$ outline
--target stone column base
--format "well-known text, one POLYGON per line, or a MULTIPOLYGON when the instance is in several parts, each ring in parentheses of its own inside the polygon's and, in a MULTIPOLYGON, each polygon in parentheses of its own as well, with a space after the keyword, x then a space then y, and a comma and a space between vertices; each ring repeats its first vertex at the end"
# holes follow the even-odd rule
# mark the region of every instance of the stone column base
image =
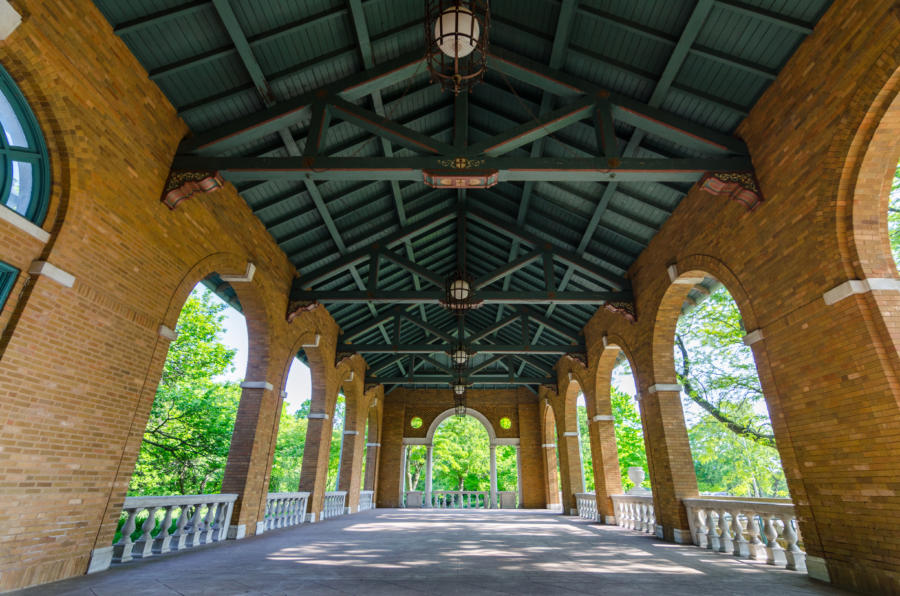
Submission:
POLYGON ((662 525, 658 524, 657 524, 655 528, 655 534, 658 539, 663 540, 664 538, 664 529, 662 525))
POLYGON ((308 513, 306 519, 307 523, 314 523, 317 521, 317 517, 320 522, 321 520, 321 513, 317 515, 314 511, 313 513, 308 513))
POLYGON ((830 575, 828 571, 826 561, 822 557, 807 555, 806 558, 806 566, 808 575, 812 578, 823 582, 830 583, 830 575))
POLYGON ((615 516, 602 516, 602 520, 604 524, 609 525, 617 525, 617 521, 615 516))
POLYGON ((106 570, 110 567, 113 554, 113 546, 109 546, 107 547, 99 548, 92 551, 91 557, 87 571, 87 574, 90 574, 106 570))
MULTIPOLYGON (((230 525, 227 532, 227 539, 232 540, 238 540, 246 537, 246 524, 241 524, 239 525, 230 525)), ((257 534, 260 534, 259 527, 259 522, 257 525, 257 534)))
POLYGON ((266 522, 264 521, 260 521, 256 523, 256 531, 255 535, 260 535, 266 532, 266 522))
POLYGON ((678 544, 687 545, 693 544, 693 539, 690 530, 675 528, 673 531, 674 538, 674 542, 678 544))

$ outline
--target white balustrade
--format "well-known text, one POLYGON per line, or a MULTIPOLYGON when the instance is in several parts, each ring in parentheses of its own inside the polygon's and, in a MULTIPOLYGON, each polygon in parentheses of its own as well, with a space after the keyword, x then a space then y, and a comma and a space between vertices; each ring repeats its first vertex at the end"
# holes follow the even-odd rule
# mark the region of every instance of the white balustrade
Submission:
POLYGON ((478 508, 487 509, 491 507, 490 491, 432 491, 431 496, 431 507, 438 509, 473 509, 478 508))
POLYGON ((655 521, 656 521, 652 495, 612 495, 617 525, 629 529, 647 533, 655 533, 655 521))
POLYGON ((799 548, 800 536, 793 504, 787 499, 770 499, 762 501, 733 499, 696 498, 682 500, 688 513, 694 544, 702 548, 728 553, 743 558, 765 560, 769 565, 782 566, 792 570, 806 571, 806 553, 799 548))
POLYGON ((265 531, 297 525, 304 522, 310 492, 284 492, 282 493, 268 493, 263 527, 265 531))
POLYGON ((577 508, 579 517, 593 521, 598 521, 598 513, 595 493, 575 493, 577 508))
POLYGON ((322 516, 322 519, 328 519, 344 515, 346 504, 345 504, 347 493, 346 491, 331 491, 325 493, 324 502, 324 508, 322 516))
POLYGON ((374 491, 360 491, 358 511, 364 511, 372 509, 375 509, 374 491))
POLYGON ((121 537, 113 546, 113 562, 123 563, 136 559, 143 559, 173 551, 180 551, 206 544, 225 540, 237 494, 209 494, 201 495, 126 497, 122 514, 127 516, 121 530, 121 537), (137 532, 141 532, 136 541, 132 538, 137 532))

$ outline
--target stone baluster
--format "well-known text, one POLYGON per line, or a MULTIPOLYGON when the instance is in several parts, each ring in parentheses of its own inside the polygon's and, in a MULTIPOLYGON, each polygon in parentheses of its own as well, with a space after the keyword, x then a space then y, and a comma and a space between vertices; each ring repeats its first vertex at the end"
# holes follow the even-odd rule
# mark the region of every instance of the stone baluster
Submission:
POLYGON ((695 525, 694 541, 695 545, 701 548, 706 548, 707 544, 707 526, 706 528, 707 517, 706 510, 700 507, 696 507, 691 509, 694 517, 695 525))
POLYGON ((720 543, 719 535, 717 531, 719 513, 712 508, 706 509, 707 517, 707 544, 706 548, 711 550, 718 551, 720 543))
POLYGON ((751 560, 761 559, 765 558, 765 551, 764 546, 760 538, 760 528, 757 515, 749 512, 747 522, 747 529, 749 537, 748 556, 751 560))
POLYGON ((720 532, 719 541, 719 552, 727 553, 731 553, 733 548, 732 540, 730 534, 730 525, 728 519, 728 512, 723 508, 719 508, 719 528, 720 532))
POLYGON ((172 524, 172 518, 177 505, 170 505, 165 507, 165 515, 160 527, 160 529, 153 543, 152 552, 155 554, 165 554, 171 550, 170 545, 172 536, 169 530, 172 524))
POLYGON ((202 504, 193 505, 193 514, 185 529, 187 533, 187 538, 185 544, 186 548, 190 548, 198 546, 200 543, 200 536, 199 531, 202 524, 202 504))
POLYGON ((132 551, 134 543, 131 537, 136 528, 136 517, 139 509, 124 509, 128 515, 127 519, 121 530, 121 537, 119 541, 114 544, 113 555, 113 560, 117 562, 126 562, 132 560, 132 551))
POLYGON ((744 529, 740 520, 740 510, 735 509, 731 511, 733 539, 732 538, 733 546, 732 552, 734 556, 745 558, 749 558, 749 544, 743 535, 744 529))
POLYGON ((207 503, 207 513, 204 519, 203 526, 203 532, 201 536, 201 544, 210 544, 213 540, 213 536, 217 510, 221 508, 220 504, 212 503, 207 503))
POLYGON ((148 516, 141 525, 141 534, 132 549, 132 557, 145 558, 152 555, 153 540, 152 532, 155 527, 156 521, 155 516, 160 507, 150 507, 148 510, 148 516))
POLYGON ((766 562, 771 565, 782 566, 786 565, 786 559, 784 550, 777 541, 779 533, 776 528, 776 523, 773 514, 765 514, 764 532, 767 539, 766 550, 766 562))
POLYGON ((785 555, 787 569, 806 572, 806 554, 800 550, 797 544, 798 539, 798 535, 794 530, 791 516, 782 516, 781 519, 783 526, 782 537, 785 543, 784 555, 785 555))
POLYGON ((180 514, 176 526, 176 530, 173 534, 172 538, 171 549, 180 551, 187 548, 187 540, 188 536, 186 527, 188 522, 190 506, 185 505, 180 507, 180 514))

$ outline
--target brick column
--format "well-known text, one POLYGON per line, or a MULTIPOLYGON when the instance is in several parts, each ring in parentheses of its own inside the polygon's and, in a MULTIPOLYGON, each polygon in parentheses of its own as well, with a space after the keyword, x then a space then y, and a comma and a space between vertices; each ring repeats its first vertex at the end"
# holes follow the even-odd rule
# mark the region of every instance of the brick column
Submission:
POLYGON ((380 445, 379 443, 366 443, 366 460, 365 469, 364 490, 375 490, 377 474, 377 467, 380 445))
POLYGON ((324 505, 324 494, 328 490, 326 486, 332 433, 332 420, 330 415, 323 412, 311 412, 309 416, 301 475, 298 490, 310 493, 308 504, 309 522, 321 521, 324 505))
POLYGON ((271 444, 274 440, 273 429, 278 428, 275 419, 280 416, 279 406, 281 401, 270 383, 263 381, 244 381, 221 490, 221 493, 235 493, 239 495, 235 504, 228 536, 234 540, 257 533, 261 506, 265 501, 268 491, 267 478, 270 465, 271 444))
MULTIPOLYGON (((545 451, 554 451, 542 448, 542 438, 540 420, 540 405, 531 400, 518 404, 518 417, 519 439, 518 455, 520 464, 519 468, 520 508, 543 508, 547 505, 545 473, 545 451)), ((555 458, 553 471, 555 476, 555 458)))
POLYGON ((557 444, 543 444, 544 451, 543 456, 546 483, 547 501, 548 507, 554 505, 559 504, 559 480, 557 472, 558 465, 557 458, 557 444))
POLYGON ((563 514, 570 515, 576 509, 575 494, 584 491, 579 444, 577 431, 559 431, 558 448, 561 482, 563 514))
POLYGON ((699 496, 680 396, 680 387, 676 385, 660 385, 652 385, 641 399, 640 407, 646 450, 649 462, 658 536, 661 530, 664 540, 685 544, 692 542, 686 511, 680 499, 699 496))
POLYGON ((345 429, 343 438, 341 464, 339 475, 339 490, 347 491, 346 506, 350 513, 358 512, 361 480, 361 468, 363 453, 365 446, 363 432, 356 429, 345 429))
POLYGON ((615 423, 611 413, 603 413, 594 415, 589 427, 590 433, 593 472, 598 515, 603 522, 609 524, 615 524, 615 512, 610 496, 623 493, 615 432, 615 423))
POLYGON ((404 447, 402 443, 405 415, 405 405, 387 396, 384 400, 384 407, 382 415, 382 423, 381 446, 379 450, 379 456, 376 506, 388 508, 400 507, 402 503, 402 497, 401 470, 404 447))

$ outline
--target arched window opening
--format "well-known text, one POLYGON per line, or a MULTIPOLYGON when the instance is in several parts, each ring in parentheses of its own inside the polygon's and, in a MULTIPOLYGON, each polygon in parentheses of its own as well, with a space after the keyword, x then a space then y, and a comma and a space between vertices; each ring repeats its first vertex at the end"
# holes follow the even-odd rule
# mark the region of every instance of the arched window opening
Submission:
POLYGON ((48 153, 42 133, 35 117, 23 95, 7 72, 0 66, 0 127, 3 133, 0 137, 0 152, 2 159, 0 166, 0 204, 39 225, 45 217, 50 189, 50 177, 48 153))
POLYGON ((243 316, 210 291, 198 284, 184 304, 176 326, 177 337, 171 342, 128 492, 129 496, 218 493, 220 489, 230 446, 241 391, 240 384, 246 369, 247 355, 247 331, 243 316))
POLYGON ((896 268, 900 271, 900 163, 898 163, 893 179, 890 194, 888 216, 888 226, 891 251, 896 268))
POLYGON ((610 394, 612 413, 614 419, 617 450, 623 490, 628 491, 635 489, 651 489, 649 471, 638 399, 632 369, 624 353, 620 352, 611 374, 610 394), (643 470, 645 479, 638 488, 630 478, 629 469, 634 467, 643 470))
POLYGON ((579 441, 579 449, 581 460, 582 480, 584 491, 589 493, 595 490, 594 470, 592 458, 590 432, 590 424, 584 394, 579 391, 576 401, 579 441))
POLYGON ((369 440, 369 422, 368 417, 366 417, 363 441, 363 450, 360 468, 360 481, 359 486, 363 488, 360 490, 366 490, 366 471, 368 456, 367 457, 369 440))
POLYGON ((406 468, 404 472, 405 484, 405 491, 425 491, 426 449, 425 445, 408 445, 406 448, 406 468))
POLYGON ((756 497, 788 497, 786 482, 751 348, 742 342, 746 332, 736 303, 725 287, 709 277, 689 292, 675 331, 675 367, 678 380, 683 388, 682 401, 699 490, 704 494, 756 497))
POLYGON ((488 434, 481 422, 471 416, 459 417, 451 416, 441 423, 434 435, 433 442, 433 491, 490 491, 490 442, 488 434))
POLYGON ((328 473, 326 485, 327 490, 338 490, 339 482, 341 459, 343 451, 343 445, 346 411, 346 399, 342 392, 337 398, 332 419, 332 434, 330 446, 328 465, 328 473))
POLYGON ((291 363, 285 385, 285 397, 282 404, 274 457, 270 477, 269 492, 296 492, 299 484, 305 446, 308 421, 311 403, 311 380, 309 367, 296 357, 291 363))

